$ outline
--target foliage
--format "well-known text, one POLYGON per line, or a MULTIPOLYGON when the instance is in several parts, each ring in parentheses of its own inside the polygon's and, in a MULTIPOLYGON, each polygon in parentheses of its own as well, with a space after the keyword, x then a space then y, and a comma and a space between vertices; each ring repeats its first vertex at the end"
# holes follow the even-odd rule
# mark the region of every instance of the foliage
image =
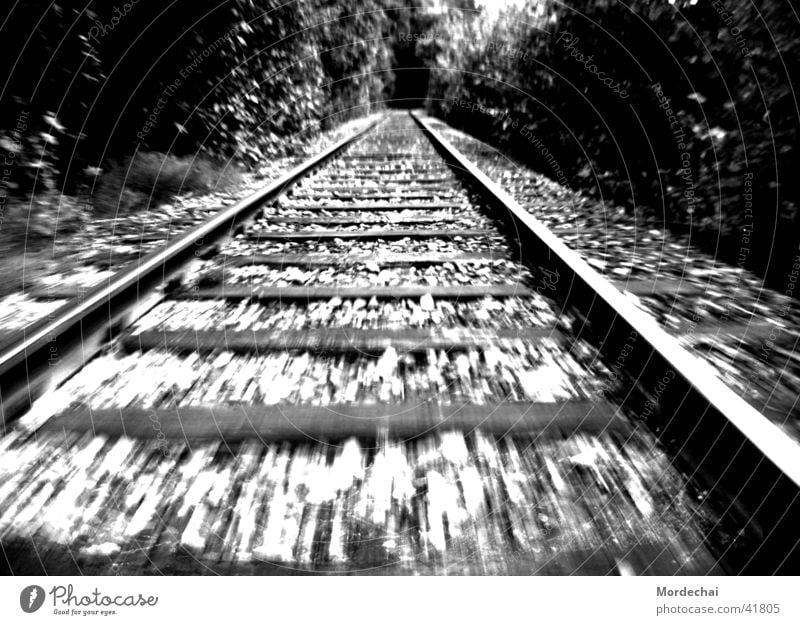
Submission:
POLYGON ((392 76, 390 71, 392 60, 391 42, 388 38, 391 24, 380 3, 375 0, 341 0, 337 2, 330 2, 315 14, 316 49, 325 79, 324 88, 326 103, 323 119, 327 128, 332 126, 334 122, 365 114, 369 111, 368 105, 375 103, 379 105, 391 94, 392 76))
POLYGON ((451 123, 492 142, 548 174, 554 156, 570 183, 611 201, 637 209, 644 207, 674 228, 690 232, 694 240, 732 261, 763 272, 785 289, 785 272, 797 254, 800 232, 797 213, 798 195, 798 106, 791 89, 800 67, 800 33, 780 0, 726 0, 721 3, 655 0, 593 0, 563 3, 546 0, 506 9, 497 17, 450 9, 431 27, 449 34, 435 41, 434 63, 428 107, 451 123))
POLYGON ((116 213, 166 202, 174 195, 200 194, 232 187, 239 178, 235 170, 230 167, 226 168, 206 157, 188 156, 177 157, 173 155, 153 152, 138 152, 129 159, 111 164, 107 173, 102 176, 98 191, 95 195, 94 205, 103 211, 116 213))
POLYGON ((42 184, 72 192, 83 183, 99 188, 92 174, 105 175, 114 164, 134 154, 148 151, 181 155, 201 153, 209 156, 234 158, 248 165, 263 164, 272 156, 287 152, 328 123, 369 112, 374 102, 381 102, 391 81, 392 39, 385 37, 392 25, 383 6, 390 0, 315 0, 288 2, 281 0, 184 0, 113 3, 96 0, 29 0, 22 9, 19 5, 4 8, 1 22, 5 49, 20 54, 8 68, 7 85, 0 99, 0 147, 16 155, 7 186, 19 193, 42 192, 42 184), (24 132, 15 134, 15 121, 24 112, 28 121, 24 132))

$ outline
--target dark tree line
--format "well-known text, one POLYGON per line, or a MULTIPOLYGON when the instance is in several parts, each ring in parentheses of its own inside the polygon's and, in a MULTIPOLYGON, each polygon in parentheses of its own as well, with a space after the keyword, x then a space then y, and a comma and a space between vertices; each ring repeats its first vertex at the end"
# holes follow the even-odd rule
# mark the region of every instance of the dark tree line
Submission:
POLYGON ((716 0, 693 4, 687 0, 589 0, 566 2, 529 2, 525 7, 509 8, 497 19, 456 8, 444 13, 431 28, 446 34, 427 43, 435 49, 419 53, 434 60, 429 107, 449 122, 473 132, 553 177, 555 158, 570 185, 587 189, 604 199, 655 214, 674 229, 691 232, 693 240, 730 261, 767 273, 779 289, 785 288, 786 273, 798 253, 800 226, 798 215, 798 133, 800 110, 794 89, 800 64, 800 28, 797 15, 784 0, 716 0), (546 147, 546 158, 530 137, 546 147))
POLYGON ((411 104, 427 93, 429 109, 559 180, 615 203, 651 213, 726 259, 766 273, 780 286, 800 244, 797 134, 800 110, 793 87, 800 62, 800 35, 797 17, 786 0, 714 0, 693 4, 688 0, 535 0, 509 5, 498 15, 488 13, 470 0, 452 1, 445 6, 409 0, 170 0, 164 1, 28 0, 2 9, 0 28, 6 53, 6 71, 0 78, 0 150, 4 150, 3 193, 28 193, 34 188, 71 191, 95 171, 139 151, 204 155, 255 164, 291 147, 298 137, 375 109, 392 96, 411 104))
POLYGON ((78 0, 28 0, 3 9, 1 32, 8 65, 0 89, 0 147, 15 155, 8 184, 19 192, 30 191, 33 184, 69 190, 82 179, 86 171, 132 154, 134 150, 233 157, 253 165, 293 145, 293 138, 366 113, 385 99, 391 87, 392 33, 394 26, 382 0, 306 0, 289 3, 279 0, 132 0, 113 2, 78 0), (27 120, 24 131, 17 129, 19 116, 27 120))

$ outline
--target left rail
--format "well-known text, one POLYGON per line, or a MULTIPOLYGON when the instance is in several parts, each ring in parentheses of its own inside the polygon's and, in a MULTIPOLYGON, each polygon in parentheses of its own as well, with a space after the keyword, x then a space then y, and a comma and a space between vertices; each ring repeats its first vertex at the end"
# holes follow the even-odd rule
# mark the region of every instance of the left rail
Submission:
POLYGON ((159 300, 158 288, 181 266, 193 258, 198 251, 229 234, 239 221, 248 217, 265 203, 275 199, 291 186, 352 143, 378 126, 386 117, 380 117, 315 155, 253 194, 222 211, 160 248, 143 257, 135 267, 120 271, 103 283, 70 300, 47 319, 27 327, 10 336, 0 351, 0 417, 6 426, 36 399, 71 375, 96 353, 133 312, 148 308, 159 300))

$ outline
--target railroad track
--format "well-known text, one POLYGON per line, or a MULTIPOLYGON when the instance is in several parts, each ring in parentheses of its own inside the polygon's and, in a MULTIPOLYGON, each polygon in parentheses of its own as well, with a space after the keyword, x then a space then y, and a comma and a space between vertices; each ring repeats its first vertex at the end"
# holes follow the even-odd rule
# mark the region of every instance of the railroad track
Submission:
POLYGON ((393 112, 379 124, 345 139, 270 185, 91 290, 50 289, 41 300, 68 299, 69 303, 9 342, 0 355, 0 389, 6 433, 0 441, 0 538, 6 569, 16 573, 663 574, 798 572, 800 458, 796 444, 731 391, 438 135, 423 119, 393 112))

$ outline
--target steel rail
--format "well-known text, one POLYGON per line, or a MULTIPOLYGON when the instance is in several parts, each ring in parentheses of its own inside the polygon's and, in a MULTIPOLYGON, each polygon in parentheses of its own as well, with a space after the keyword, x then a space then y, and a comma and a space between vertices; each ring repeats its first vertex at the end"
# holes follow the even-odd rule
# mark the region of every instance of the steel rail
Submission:
POLYGON ((600 274, 486 175, 417 115, 411 113, 418 123, 459 165, 486 192, 498 201, 558 257, 603 300, 610 306, 675 369, 677 373, 691 380, 694 387, 721 413, 780 467, 796 484, 800 485, 800 445, 722 382, 709 364, 693 355, 674 338, 658 326, 654 318, 637 308, 612 283, 600 274))
POLYGON ((533 243, 532 250, 547 257, 547 262, 564 269, 570 289, 565 298, 580 309, 591 329, 593 318, 602 320, 604 332, 593 332, 602 344, 607 338, 613 347, 622 344, 618 337, 635 333, 637 344, 643 346, 644 357, 630 358, 625 367, 630 371, 640 365, 639 377, 652 383, 655 371, 672 375, 677 382, 659 399, 662 423, 656 430, 669 447, 691 467, 692 476, 713 492, 733 502, 741 502, 763 530, 763 541, 754 555, 743 556, 742 571, 749 573, 798 572, 800 566, 800 444, 723 383, 709 364, 692 354, 657 324, 656 319, 638 309, 608 280, 602 276, 440 134, 421 115, 410 112, 414 119, 447 160, 472 182, 499 211, 513 222, 519 237, 533 243))
MULTIPOLYGON (((33 324, 32 328, 17 331, 0 352, 0 414, 6 422, 12 416, 2 402, 9 397, 9 386, 18 380, 6 380, 13 372, 15 379, 20 377, 19 366, 25 366, 26 373, 28 362, 48 351, 48 347, 54 340, 68 332, 86 332, 83 322, 121 295, 129 292, 163 274, 165 269, 192 251, 226 235, 231 226, 251 212, 282 194, 292 185, 346 147, 372 130, 387 118, 382 116, 311 157, 254 193, 181 235, 165 246, 146 255, 137 266, 127 270, 123 269, 105 283, 87 290, 82 297, 72 299, 54 313, 53 318, 44 324, 33 324)), ((129 303, 128 307, 134 307, 137 302, 129 303)))

